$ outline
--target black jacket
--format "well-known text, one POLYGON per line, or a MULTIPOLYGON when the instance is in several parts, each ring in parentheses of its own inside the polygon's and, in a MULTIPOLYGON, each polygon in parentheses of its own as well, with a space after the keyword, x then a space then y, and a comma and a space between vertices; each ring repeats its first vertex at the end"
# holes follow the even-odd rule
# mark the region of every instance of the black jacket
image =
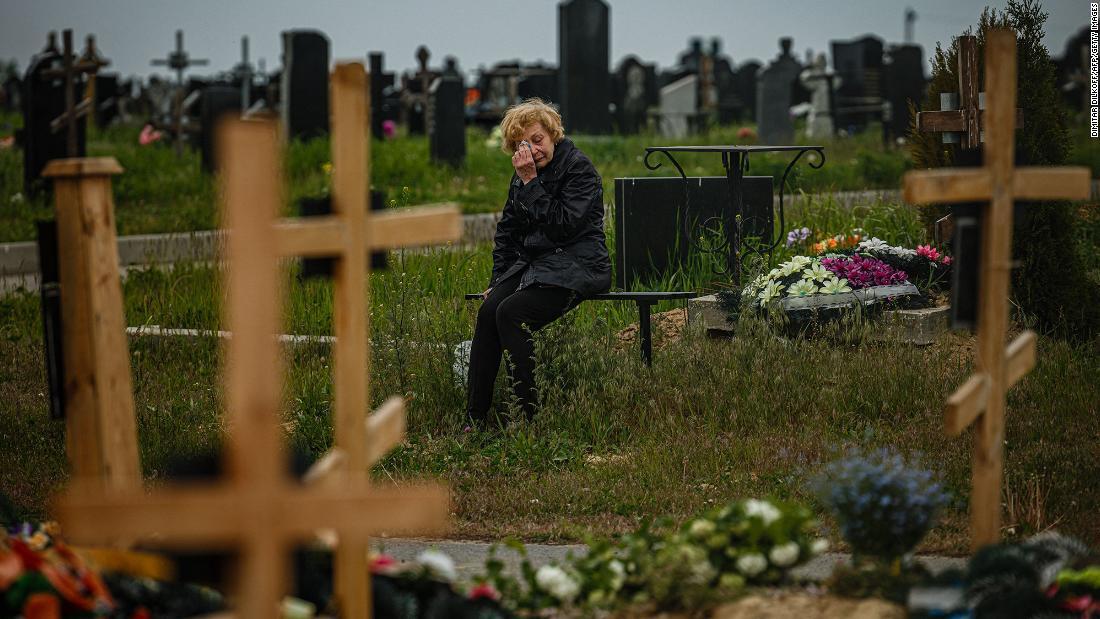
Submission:
POLYGON ((496 231, 491 286, 523 270, 519 290, 537 283, 573 289, 584 298, 610 290, 611 266, 605 239, 602 182, 590 159, 567 138, 556 145, 553 158, 527 186, 514 174, 510 185, 509 195, 496 231))

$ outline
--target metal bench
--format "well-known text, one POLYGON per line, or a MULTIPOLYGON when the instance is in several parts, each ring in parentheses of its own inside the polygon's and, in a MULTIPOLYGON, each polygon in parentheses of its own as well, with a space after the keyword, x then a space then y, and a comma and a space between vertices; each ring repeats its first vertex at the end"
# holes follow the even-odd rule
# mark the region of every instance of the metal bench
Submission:
MULTIPOLYGON (((654 292, 644 291, 642 292, 609 292, 589 297, 585 300, 610 301, 632 301, 636 303, 639 311, 640 350, 642 359, 647 366, 651 366, 652 360, 652 342, 651 309, 653 305, 661 301, 687 299, 697 297, 696 293, 689 291, 682 291, 654 292)), ((480 300, 482 295, 478 293, 466 293, 465 300, 480 300)))

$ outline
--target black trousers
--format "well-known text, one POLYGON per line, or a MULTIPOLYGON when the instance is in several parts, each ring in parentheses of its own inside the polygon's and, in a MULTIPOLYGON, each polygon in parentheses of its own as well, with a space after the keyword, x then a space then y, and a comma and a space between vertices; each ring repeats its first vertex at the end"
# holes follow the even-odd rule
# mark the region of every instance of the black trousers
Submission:
POLYGON ((528 420, 538 411, 538 397, 534 377, 535 358, 532 334, 565 314, 582 300, 575 291, 560 287, 534 285, 517 291, 522 275, 522 271, 495 285, 478 311, 470 355, 467 396, 467 415, 470 421, 480 423, 486 420, 491 406, 494 385, 504 350, 508 351, 510 359, 507 369, 518 400, 528 420))

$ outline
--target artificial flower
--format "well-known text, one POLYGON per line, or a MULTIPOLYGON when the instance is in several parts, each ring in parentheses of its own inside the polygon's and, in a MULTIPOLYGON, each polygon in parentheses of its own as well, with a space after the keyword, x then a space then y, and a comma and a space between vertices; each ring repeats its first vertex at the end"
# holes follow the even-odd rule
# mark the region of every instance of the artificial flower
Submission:
POLYGON ((758 297, 761 301, 761 305, 766 305, 779 296, 785 286, 774 281, 770 281, 763 290, 759 293, 758 297))
POLYGON ((698 519, 693 521, 689 528, 689 534, 696 539, 702 539, 707 537, 714 533, 716 526, 713 521, 705 519, 698 519))
POLYGON ((849 287, 847 279, 839 279, 835 277, 831 277, 831 278, 823 282, 819 291, 822 294, 838 294, 852 291, 851 287, 849 287))
POLYGON ((762 555, 758 553, 752 553, 740 556, 736 562, 736 566, 739 571, 750 578, 759 574, 767 568, 768 564, 767 559, 762 555))
POLYGON ((773 547, 769 553, 769 558, 774 565, 781 567, 785 567, 794 564, 798 559, 800 550, 798 544, 794 542, 789 542, 773 547))
POLYGON ((433 576, 443 581, 450 582, 456 580, 457 576, 455 565, 453 560, 446 554, 438 550, 430 549, 421 553, 417 558, 417 562, 425 568, 433 576))
POLYGON ((823 281, 832 277, 832 273, 818 262, 815 262, 803 271, 802 278, 810 280, 823 281))
POLYGON ((468 593, 468 598, 472 600, 483 599, 493 600, 495 601, 501 598, 500 592, 495 589, 491 583, 483 582, 472 587, 468 593))
POLYGON ((567 603, 572 601, 580 591, 580 585, 559 567, 551 565, 544 565, 537 570, 535 578, 536 583, 540 588, 549 593, 560 601, 567 603))
POLYGON ((819 291, 811 279, 803 279, 791 285, 789 289, 789 296, 794 297, 800 297, 814 295, 819 291))
POLYGON ((829 541, 824 538, 818 538, 813 541, 810 546, 810 550, 811 554, 816 555, 822 554, 828 550, 830 546, 829 541))
POLYGON ((755 517, 761 519, 764 525, 767 526, 779 519, 781 514, 778 508, 766 500, 748 499, 745 503, 744 509, 747 517, 755 517))

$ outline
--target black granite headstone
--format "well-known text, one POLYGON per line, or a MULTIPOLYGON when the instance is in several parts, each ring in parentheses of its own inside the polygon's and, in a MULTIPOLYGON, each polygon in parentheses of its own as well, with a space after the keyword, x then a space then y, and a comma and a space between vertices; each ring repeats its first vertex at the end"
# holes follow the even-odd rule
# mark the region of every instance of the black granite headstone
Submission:
POLYGON ((734 91, 738 106, 738 120, 756 118, 756 97, 757 76, 762 65, 755 61, 748 61, 738 66, 734 73, 734 91))
POLYGON ((119 101, 120 95, 118 74, 110 74, 98 73, 95 78, 95 122, 98 127, 107 127, 119 114, 119 101))
MULTIPOLYGON (((728 180, 724 177, 692 177, 688 179, 688 205, 684 209, 684 180, 678 177, 615 178, 615 227, 616 231, 615 286, 625 290, 631 289, 636 280, 649 281, 686 264, 699 235, 699 226, 711 218, 725 219, 730 208, 728 180)), ((773 177, 745 176, 742 185, 744 222, 741 234, 766 242, 773 238, 773 177)), ((732 230, 725 230, 728 239, 732 230)))
MULTIPOLYGON (((383 103, 383 91, 386 86, 386 82, 384 70, 384 54, 380 52, 370 52, 369 57, 370 91, 371 123, 371 136, 377 139, 383 139, 383 124, 384 120, 382 111, 383 103)), ((390 79, 394 79, 391 74, 390 79)))
POLYGON ((559 73, 552 69, 534 69, 527 71, 522 70, 516 86, 518 98, 524 100, 531 98, 538 98, 547 102, 559 101, 559 73))
MULTIPOLYGON (((68 157, 66 131, 51 132, 50 123, 65 112, 64 80, 60 78, 44 79, 42 73, 61 66, 61 54, 51 39, 51 44, 31 60, 23 81, 24 92, 22 97, 23 127, 19 139, 24 155, 24 193, 28 196, 37 195, 46 185, 40 181, 41 172, 50 160, 68 157)), ((83 157, 85 153, 86 116, 77 120, 77 156, 83 157)), ((79 98, 84 91, 86 81, 81 75, 73 79, 74 99, 79 98)))
POLYGON ((283 67, 281 86, 282 121, 288 139, 308 139, 328 134, 329 129, 329 41, 325 35, 316 30, 293 30, 283 32, 283 67))
POLYGON ((559 4, 558 36, 559 54, 559 74, 561 111, 566 130, 573 133, 610 134, 612 127, 609 105, 611 100, 609 73, 609 45, 610 23, 609 6, 602 0, 568 0, 559 4))
POLYGON ((465 86, 462 77, 456 73, 446 72, 436 79, 429 88, 427 121, 430 155, 433 161, 446 163, 459 168, 464 162, 466 153, 465 109, 465 86))
POLYGON ((899 137, 907 135, 913 119, 909 113, 910 103, 919 111, 925 92, 924 66, 922 48, 917 45, 895 45, 888 50, 887 55, 890 62, 884 74, 884 88, 891 107, 891 111, 889 131, 892 136, 899 137))
POLYGON ((218 123, 221 118, 228 115, 239 115, 241 111, 241 98, 239 89, 232 86, 214 85, 204 89, 201 96, 200 147, 203 169, 207 172, 215 172, 217 168, 215 139, 218 123))
POLYGON ((876 36, 867 36, 851 41, 831 41, 833 67, 841 82, 835 93, 836 108, 834 114, 836 127, 850 131, 862 130, 869 122, 882 118, 883 88, 883 41, 876 36))

